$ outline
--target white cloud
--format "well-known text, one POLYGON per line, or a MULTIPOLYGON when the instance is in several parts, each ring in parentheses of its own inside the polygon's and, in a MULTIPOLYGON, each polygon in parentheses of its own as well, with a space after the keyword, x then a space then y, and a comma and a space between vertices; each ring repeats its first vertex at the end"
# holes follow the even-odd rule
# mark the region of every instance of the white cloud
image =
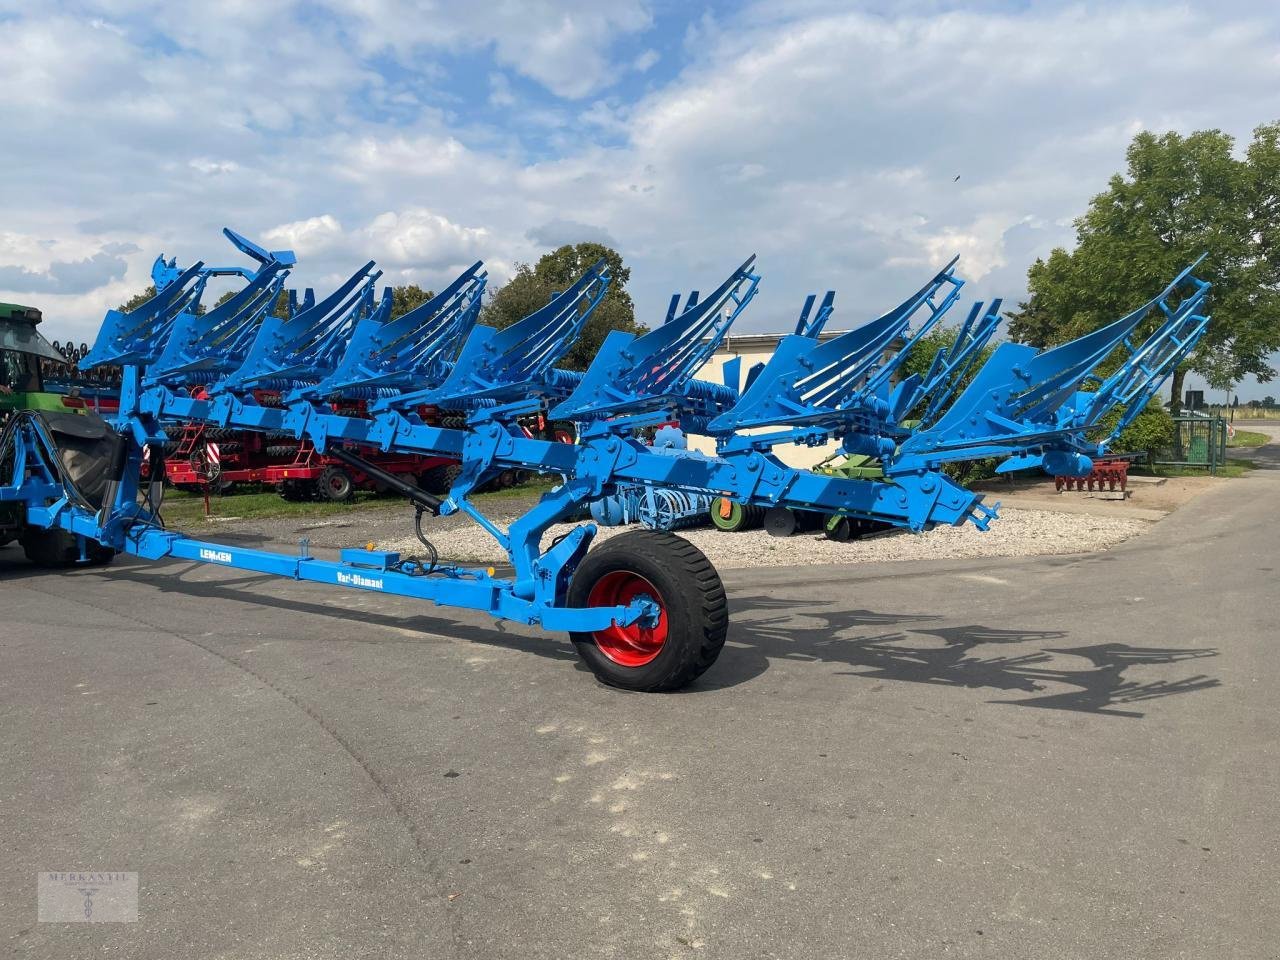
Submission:
POLYGON ((215 160, 207 158, 196 158, 189 161, 189 166, 200 173, 208 175, 228 174, 236 172, 239 168, 239 164, 231 160, 215 160))
POLYGON ((338 220, 329 213, 318 216, 276 226, 265 231, 261 236, 262 241, 274 248, 293 250, 301 258, 323 253, 333 249, 343 237, 343 230, 338 220))
POLYGON ((390 49, 407 61, 423 50, 456 51, 491 45, 498 63, 536 81, 560 97, 581 98, 610 85, 616 77, 609 49, 615 38, 645 29, 652 21, 647 4, 633 0, 502 0, 492 3, 470 5, 416 0, 330 0, 329 6, 351 20, 362 48, 369 53, 390 49))
POLYGON ((381 254, 376 258, 396 267, 415 267, 435 270, 475 259, 483 253, 489 235, 485 229, 461 226, 440 215, 421 208, 411 208, 400 212, 386 212, 376 217, 360 234, 373 254, 381 254))
POLYGON ((658 51, 651 48, 645 50, 632 61, 632 69, 640 73, 647 72, 662 58, 658 51))
POLYGON ((490 92, 488 100, 489 104, 496 107, 505 107, 514 105, 516 101, 508 77, 501 73, 490 74, 489 80, 490 92))
POLYGON ((394 0, 334 0, 340 17, 295 17, 296 7, 247 3, 155 8, 132 0, 87 0, 85 15, 30 13, 6 22, 0 86, 23 94, 0 101, 0 125, 23 150, 7 156, 0 266, 47 273, 54 263, 77 264, 124 240, 137 244, 124 273, 89 294, 42 294, 51 328, 66 323, 87 339, 104 310, 144 285, 155 253, 220 261, 228 252, 216 231, 227 224, 266 244, 295 246, 302 258, 295 278, 318 288, 377 256, 391 281, 439 285, 450 271, 483 256, 496 280, 555 241, 585 231, 614 239, 632 267, 632 290, 644 318, 659 320, 671 290, 713 284, 751 252, 758 252, 765 284, 740 329, 782 329, 809 290, 838 289, 839 327, 856 324, 918 286, 922 274, 959 252, 974 293, 1020 296, 1029 260, 1072 238, 1071 220, 1124 162, 1124 147, 1138 129, 1221 127, 1239 136, 1280 114, 1280 63, 1274 53, 1280 15, 1262 8, 1223 18, 1218 7, 1159 7, 1138 3, 981 13, 926 3, 861 14, 834 0, 797 0, 696 22, 687 43, 652 48, 687 65, 675 79, 631 102, 613 82, 651 59, 633 41, 652 19, 640 3, 489 4, 486 10, 394 0), (517 75, 579 104, 542 100, 515 111, 502 129, 479 124, 435 54, 479 57, 481 89, 469 95, 501 105, 517 75), (377 72, 387 53, 400 59, 397 71, 377 72), (520 138, 536 129, 538 153, 530 154, 520 138), (154 32, 166 43, 143 49, 154 32))

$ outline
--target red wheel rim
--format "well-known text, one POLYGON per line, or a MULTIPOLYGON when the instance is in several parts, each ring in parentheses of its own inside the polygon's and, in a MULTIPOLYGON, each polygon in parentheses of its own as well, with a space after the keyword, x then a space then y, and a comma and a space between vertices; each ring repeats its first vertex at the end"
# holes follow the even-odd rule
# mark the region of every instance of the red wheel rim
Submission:
POLYGON ((329 488, 333 494, 341 494, 345 489, 346 485, 346 481, 343 476, 334 474, 329 479, 329 488))
POLYGON ((646 578, 630 571, 620 570, 607 573, 592 586, 588 599, 588 606, 626 606, 638 597, 654 601, 661 611, 656 625, 646 625, 640 622, 627 626, 611 625, 606 629, 593 632, 592 636, 602 653, 613 662, 626 667, 639 667, 653 661, 660 653, 667 639, 668 625, 666 607, 660 594, 646 578))

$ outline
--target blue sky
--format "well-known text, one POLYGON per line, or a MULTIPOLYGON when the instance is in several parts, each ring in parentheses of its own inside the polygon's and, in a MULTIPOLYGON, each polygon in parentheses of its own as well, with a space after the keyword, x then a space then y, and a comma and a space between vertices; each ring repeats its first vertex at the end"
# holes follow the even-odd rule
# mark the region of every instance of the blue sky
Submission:
MULTIPOLYGON (((300 254, 299 283, 324 288, 373 257, 392 281, 436 285, 481 257, 497 281, 557 243, 600 238, 618 247, 632 268, 631 288, 642 318, 657 323, 673 290, 710 287, 754 251, 764 276, 761 293, 739 325, 741 331, 785 330, 809 291, 838 290, 835 327, 855 326, 895 302, 957 252, 972 295, 1020 299, 1029 262, 1072 240, 1071 221, 1122 165, 1125 145, 1138 130, 1221 128, 1245 140, 1256 124, 1280 118, 1280 9, 1232 0, 1207 5, 786 1, 738 4, 631 0, 460 4, 385 0, 196 4, 106 0, 34 4, 0 0, 0 129, 5 130, 0 233, 0 298, 42 305, 51 336, 90 339, 104 310, 144 286, 156 254, 215 260, 229 253, 218 233, 223 224, 300 254)), ((1245 384, 1242 399, 1280 391, 1245 384)))

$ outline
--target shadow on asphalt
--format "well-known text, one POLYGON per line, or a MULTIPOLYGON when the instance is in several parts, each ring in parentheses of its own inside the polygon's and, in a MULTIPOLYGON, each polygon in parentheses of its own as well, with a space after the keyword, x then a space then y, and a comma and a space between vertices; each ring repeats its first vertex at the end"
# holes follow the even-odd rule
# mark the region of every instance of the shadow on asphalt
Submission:
POLYGON ((802 601, 756 596, 735 598, 731 605, 730 648, 704 680, 705 686, 734 686, 761 674, 775 661, 834 663, 852 668, 837 675, 871 679, 1027 693, 1027 697, 991 701, 1006 704, 1138 718, 1144 714, 1125 705, 1217 687, 1221 681, 1199 674, 1177 680, 1140 682, 1125 677, 1131 667, 1171 664, 1217 656, 1217 650, 1138 647, 1118 642, 1072 647, 1055 646, 1051 642, 1067 639, 1065 632, 1007 629, 980 625, 944 626, 935 615, 887 615, 864 610, 831 610, 828 601, 802 601), (1011 656, 983 655, 1005 644, 1042 643, 1040 650, 1011 656), (1090 661, 1092 668, 1071 669, 1056 665, 1063 656, 1090 661))
MULTIPOLYGON (((1008 629, 981 625, 945 626, 937 615, 882 614, 866 610, 832 610, 829 601, 807 601, 763 596, 733 596, 727 647, 713 668, 683 694, 733 687, 757 678, 777 662, 838 664, 851 668, 836 675, 868 680, 905 682, 1029 694, 1024 697, 990 701, 1013 705, 1137 718, 1145 715, 1129 705, 1153 699, 1213 688, 1221 681, 1199 674, 1176 680, 1135 681, 1125 677, 1131 667, 1167 665, 1217 656, 1217 650, 1138 647, 1118 642, 1069 647, 1052 645, 1068 637, 1065 632, 1008 629), (983 655, 1006 644, 1042 644, 1039 650, 1010 656, 983 655), (1063 656, 1090 661, 1090 668, 1070 669, 1056 665, 1063 656)), ((573 664, 586 672, 568 638, 552 635, 529 635, 497 626, 477 626, 446 617, 400 615, 361 609, 357 615, 329 604, 246 591, 248 587, 275 582, 276 578, 255 574, 211 583, 187 580, 188 565, 170 572, 132 570, 125 564, 93 576, 133 582, 159 591, 256 605, 338 621, 353 627, 353 634, 315 641, 388 643, 386 636, 361 638, 354 628, 365 623, 493 645, 573 664)), ((17 551, 0 561, 0 581, 34 574, 17 551)))

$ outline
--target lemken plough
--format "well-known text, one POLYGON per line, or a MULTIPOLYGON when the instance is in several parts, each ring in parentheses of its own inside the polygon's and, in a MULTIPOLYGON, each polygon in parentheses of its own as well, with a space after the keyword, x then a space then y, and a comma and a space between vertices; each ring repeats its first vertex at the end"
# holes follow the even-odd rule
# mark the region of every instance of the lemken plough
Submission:
POLYGON ((487 276, 478 262, 421 307, 392 320, 390 291, 376 292, 380 273, 370 262, 324 299, 285 287, 296 260, 291 251, 268 251, 227 229, 226 236, 253 266, 217 267, 157 260, 155 296, 130 312, 109 311, 84 366, 123 364, 120 411, 110 424, 82 412, 18 411, 6 423, 0 455, 0 500, 15 502, 25 518, 21 538, 29 556, 44 564, 103 562, 119 551, 145 558, 199 561, 350 588, 420 598, 570 634, 581 655, 601 680, 634 690, 669 690, 690 683, 715 661, 727 636, 727 606, 719 576, 700 550, 673 534, 641 530, 617 535, 589 551, 598 528, 589 521, 544 544, 548 530, 624 485, 723 498, 748 506, 781 506, 926 531, 938 524, 988 526, 997 511, 942 471, 947 462, 998 456, 1002 470, 1040 467, 1052 473, 1082 475, 1203 335, 1208 284, 1186 270, 1135 312, 1073 342, 1045 350, 1005 342, 974 370, 999 321, 1000 302, 975 305, 924 375, 899 376, 906 357, 958 300, 963 284, 951 262, 896 308, 842 336, 819 338, 834 309, 834 294, 807 299, 796 327, 767 362, 745 371, 731 360, 719 384, 695 378, 758 291, 754 257, 739 266, 708 296, 673 297, 664 322, 645 335, 611 332, 585 373, 557 367, 614 280, 603 260, 540 309, 502 331, 477 324, 487 276), (166 429, 184 422, 294 436, 373 475, 414 502, 422 556, 349 548, 336 561, 204 542, 163 528, 159 508, 166 429), (472 516, 508 552, 509 573, 446 563, 423 530, 423 514, 472 516), (474 508, 469 497, 498 471, 514 469, 559 475, 563 480, 504 531, 474 508), (379 470, 358 454, 369 449, 456 458, 463 468, 446 496, 437 497, 379 470), (782 445, 820 446, 833 442, 846 453, 878 457, 884 475, 864 480, 788 467, 773 452, 782 445), (668 423, 715 441, 716 455, 647 447, 641 433, 668 423), (538 411, 579 424, 577 445, 532 438, 516 420, 538 411), (205 310, 201 298, 214 275, 242 284, 226 301, 205 310), (425 405, 462 412, 448 428, 427 423, 425 405), (1104 442, 1089 439, 1117 405, 1124 413, 1104 442), (149 456, 151 483, 140 480, 144 456, 149 456))

